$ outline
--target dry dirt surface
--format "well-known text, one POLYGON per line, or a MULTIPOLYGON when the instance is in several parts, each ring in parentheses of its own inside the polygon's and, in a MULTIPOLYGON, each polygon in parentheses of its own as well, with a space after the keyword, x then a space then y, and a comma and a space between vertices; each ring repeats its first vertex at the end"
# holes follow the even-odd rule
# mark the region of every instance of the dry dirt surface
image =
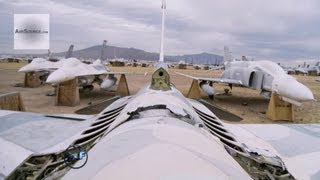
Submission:
MULTIPOLYGON (((50 114, 61 114, 72 113, 77 110, 87 106, 95 102, 110 98, 114 96, 114 92, 109 92, 101 91, 97 85, 92 92, 82 93, 80 95, 81 102, 80 105, 75 107, 57 106, 54 105, 55 97, 51 96, 46 96, 47 93, 53 92, 53 88, 50 84, 35 88, 14 87, 15 84, 19 83, 23 83, 24 73, 18 73, 17 70, 25 64, 24 62, 16 63, 8 63, 0 62, 0 94, 11 92, 20 92, 27 111, 32 112, 38 112, 50 114)), ((268 106, 269 100, 259 96, 259 91, 254 90, 242 87, 233 87, 230 95, 224 95, 224 89, 229 87, 227 85, 221 84, 214 84, 214 90, 220 95, 216 95, 214 100, 208 99, 204 93, 203 98, 209 102, 242 118, 241 123, 276 123, 268 119, 265 115, 268 106)), ((320 123, 320 82, 314 81, 319 77, 309 76, 295 76, 298 80, 310 88, 314 95, 317 101, 304 103, 301 107, 295 107, 295 123, 320 123)), ((127 79, 131 96, 135 94, 144 86, 150 82, 153 67, 109 67, 114 71, 128 72, 131 74, 127 74, 127 79)), ((190 67, 186 70, 176 69, 170 69, 171 81, 184 95, 186 95, 191 85, 192 79, 176 74, 175 72, 180 72, 194 76, 207 77, 219 77, 222 71, 195 70, 190 67)))

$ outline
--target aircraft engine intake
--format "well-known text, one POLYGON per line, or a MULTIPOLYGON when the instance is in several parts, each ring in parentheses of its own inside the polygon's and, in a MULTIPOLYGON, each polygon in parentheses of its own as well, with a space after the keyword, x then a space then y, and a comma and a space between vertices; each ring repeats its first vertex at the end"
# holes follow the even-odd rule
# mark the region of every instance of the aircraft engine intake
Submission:
POLYGON ((254 77, 253 76, 255 72, 255 70, 251 69, 245 69, 241 67, 236 67, 232 68, 228 68, 230 69, 224 71, 222 74, 221 78, 228 79, 240 80, 243 84, 245 86, 250 86, 250 83, 252 83, 254 77))

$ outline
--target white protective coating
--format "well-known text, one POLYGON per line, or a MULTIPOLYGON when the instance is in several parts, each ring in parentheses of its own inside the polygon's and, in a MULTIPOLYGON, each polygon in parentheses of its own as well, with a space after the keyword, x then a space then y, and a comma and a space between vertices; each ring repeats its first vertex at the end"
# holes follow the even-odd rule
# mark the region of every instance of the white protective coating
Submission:
MULTIPOLYGON (((226 70, 222 73, 221 78, 217 78, 195 77, 179 73, 178 74, 201 81, 207 81, 223 83, 240 85, 244 85, 250 87, 249 83, 250 74, 245 74, 245 72, 259 72, 263 73, 263 81, 262 87, 256 87, 258 88, 262 88, 262 90, 269 91, 279 95, 283 100, 291 103, 297 105, 301 105, 301 102, 310 101, 314 100, 314 96, 310 89, 285 72, 279 65, 273 62, 269 61, 228 61, 227 63, 226 70), (243 81, 249 81, 245 83, 243 81)), ((207 89, 201 88, 207 93, 213 93, 207 89)))
POLYGON ((278 94, 283 97, 283 100, 287 101, 294 104, 299 105, 299 102, 309 101, 314 100, 314 98, 313 94, 310 89, 293 78, 291 77, 286 77, 290 75, 286 75, 286 76, 275 78, 272 83, 272 91, 277 94, 278 94))
POLYGON ((207 131, 201 129, 175 118, 169 118, 153 117, 142 119, 129 121, 113 130, 92 149, 89 154, 89 162, 80 170, 72 170, 62 178, 65 179, 139 179, 143 180, 162 179, 188 179, 192 178, 215 179, 251 179, 248 175, 240 166, 226 151, 221 143, 207 131))
POLYGON ((267 74, 273 78, 271 89, 271 91, 285 98, 282 99, 284 100, 297 105, 300 105, 299 101, 300 102, 315 100, 313 94, 310 89, 298 81, 290 75, 289 75, 277 64, 273 62, 269 61, 235 61, 230 63, 230 67, 242 67, 244 64, 244 68, 253 69, 257 71, 261 71, 265 74, 267 74))
POLYGON ((69 120, 64 118, 89 118, 93 116, 65 115, 63 115, 63 118, 54 117, 46 117, 45 115, 34 113, 19 112, 11 111, 1 111, 0 112, 0 145, 1 149, 0 154, 0 180, 1 178, 1 174, 7 176, 27 158, 31 155, 37 155, 60 152, 66 149, 73 141, 81 136, 81 132, 92 123, 91 119, 84 121, 69 120))
MULTIPOLYGON (((138 92, 137 96, 132 97, 132 100, 128 102, 126 106, 123 111, 126 112, 131 112, 135 111, 140 107, 147 107, 157 105, 166 105, 167 109, 169 109, 174 113, 181 116, 185 116, 190 115, 196 123, 200 123, 202 122, 196 113, 193 109, 191 105, 178 90, 172 87, 171 86, 172 90, 166 91, 159 91, 150 89, 148 85, 147 87, 138 92)), ((127 113, 121 113, 117 118, 111 126, 110 125, 109 131, 126 120, 129 116, 127 113)))
POLYGON ((63 64, 64 65, 49 75, 46 82, 49 83, 60 83, 66 81, 71 80, 77 77, 82 76, 98 75, 107 74, 109 71, 106 66, 101 63, 101 60, 97 60, 92 63, 93 64, 88 64, 84 63, 79 60, 74 58, 72 60, 71 58, 63 64))
MULTIPOLYGON (((99 142, 88 152, 89 161, 81 170, 72 170, 62 178, 66 179, 163 179, 250 179, 250 177, 238 163, 228 153, 222 143, 206 128, 193 107, 204 113, 211 115, 220 121, 213 113, 198 102, 184 98, 182 94, 172 86, 168 91, 152 90, 148 86, 135 96, 122 98, 113 103, 100 114, 109 118, 106 111, 119 105, 126 105, 118 115, 99 142), (188 123, 185 119, 189 119, 188 123)), ((245 143, 247 149, 269 156, 280 154, 291 172, 298 178, 303 179, 316 177, 319 171, 319 158, 312 162, 312 157, 319 157, 319 147, 313 144, 320 144, 318 127, 303 129, 288 127, 283 128, 278 126, 266 125, 233 125, 227 126, 241 143, 245 143), (294 161, 304 161, 301 164, 294 161), (304 171, 305 167, 309 170, 304 171)), ((9 146, 9 151, 16 146, 32 149, 38 153, 59 151, 71 144, 71 140, 75 140, 79 136, 83 129, 92 123, 93 119, 79 123, 70 122, 59 119, 53 119, 41 122, 42 116, 39 120, 34 116, 28 119, 25 112, 21 114, 20 124, 17 117, 13 117, 14 121, 7 117, 13 114, 0 117, 2 122, 6 121, 7 128, 2 128, 1 140, 11 138, 11 142, 0 141, 0 145, 9 146)), ((88 68, 82 69, 80 64, 75 61, 71 61, 66 64, 68 68, 59 75, 78 77, 69 70, 78 66, 78 76, 84 76, 88 68)), ((6 155, 0 156, 0 160, 4 160, 10 169, 15 166, 5 160, 12 158, 12 154, 5 151, 6 155)), ((23 159, 30 152, 20 149, 19 159, 23 159)))
POLYGON ((316 124, 289 124, 280 125, 268 124, 253 124, 249 125, 241 124, 225 124, 230 131, 236 136, 239 141, 245 143, 251 150, 255 151, 255 150, 268 156, 275 155, 280 156, 288 170, 296 179, 320 179, 320 146, 319 148, 320 140, 320 125, 316 124), (261 149, 269 150, 267 151, 261 151, 261 149))
POLYGON ((0 145, 1 149, 0 154, 0 179, 2 178, 1 175, 7 176, 18 166, 28 157, 33 153, 33 152, 18 145, 10 142, 4 139, 0 138, 0 145))
POLYGON ((96 76, 99 76, 99 79, 102 80, 101 88, 104 89, 108 89, 116 83, 116 79, 113 77, 106 76, 109 75, 113 75, 126 74, 126 72, 114 72, 110 71, 110 69, 103 64, 100 59, 96 60, 92 64, 88 64, 84 63, 77 59, 73 58, 70 58, 63 64, 64 65, 49 75, 46 81, 48 83, 58 84, 63 82, 77 78, 79 78, 80 82, 80 84, 82 83, 86 85, 88 85, 92 84, 96 76))
POLYGON ((64 62, 69 60, 71 58, 67 59, 60 59, 59 61, 55 62, 53 62, 43 58, 36 58, 32 60, 32 62, 22 67, 18 70, 18 72, 22 72, 26 73, 29 72, 46 71, 51 71, 60 68, 64 62))

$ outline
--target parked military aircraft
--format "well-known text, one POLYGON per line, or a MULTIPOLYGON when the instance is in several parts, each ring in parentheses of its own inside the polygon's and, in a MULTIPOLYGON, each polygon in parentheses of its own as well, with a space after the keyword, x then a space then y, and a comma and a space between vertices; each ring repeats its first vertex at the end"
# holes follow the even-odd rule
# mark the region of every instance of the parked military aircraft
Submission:
POLYGON ((117 100, 96 116, 92 117, 70 117, 47 116, 30 113, 20 113, 9 111, 0 111, 1 118, 0 137, 0 177, 8 179, 123 179, 155 180, 164 179, 256 179, 319 179, 320 147, 314 144, 319 144, 320 125, 247 125, 227 124, 223 122, 200 102, 186 98, 171 84, 167 66, 163 61, 164 13, 167 6, 162 0, 162 35, 159 61, 152 76, 151 82, 136 95, 121 98, 117 100))
POLYGON ((180 60, 176 66, 178 69, 187 69, 187 63, 185 61, 181 60, 180 60))
POLYGON ((74 45, 70 45, 70 46, 65 56, 65 58, 63 58, 57 61, 50 61, 50 54, 49 52, 48 59, 40 58, 34 58, 31 63, 28 64, 19 69, 18 72, 22 72, 26 73, 31 72, 47 72, 49 73, 57 69, 62 66, 62 65, 66 60, 72 56, 72 52, 74 47, 74 45))
POLYGON ((278 94, 283 100, 291 103, 297 105, 301 105, 301 102, 307 101, 314 100, 314 97, 310 89, 285 72, 280 66, 273 62, 269 61, 235 61, 232 56, 229 52, 229 48, 224 47, 225 53, 224 57, 225 65, 225 70, 222 74, 220 78, 195 77, 180 73, 176 72, 179 74, 193 79, 199 80, 201 89, 209 95, 211 96, 214 95, 213 83, 225 83, 230 85, 230 89, 234 85, 239 85, 251 88, 257 90, 261 90, 261 95, 265 96, 270 97, 271 93, 278 94))
POLYGON ((116 84, 117 78, 113 75, 120 74, 125 74, 120 72, 113 72, 107 67, 106 67, 102 61, 104 61, 104 50, 106 46, 107 41, 104 39, 101 51, 100 58, 96 60, 91 64, 85 63, 75 58, 69 58, 57 69, 51 73, 48 77, 46 81, 48 83, 54 84, 58 84, 77 78, 80 87, 82 87, 82 90, 85 91, 89 90, 90 92, 95 87, 91 84, 95 83, 99 84, 101 88, 105 90, 109 89, 116 84))
POLYGON ((58 84, 77 78, 79 83, 79 86, 83 88, 84 91, 88 90, 92 91, 94 87, 92 84, 96 82, 100 85, 101 89, 107 90, 116 84, 117 79, 114 75, 121 74, 125 74, 125 72, 112 72, 109 68, 104 65, 100 59, 96 60, 92 64, 88 64, 84 63, 77 59, 73 58, 69 58, 60 68, 53 72, 49 75, 46 81, 47 83, 58 84))
POLYGON ((318 62, 313 65, 314 66, 309 66, 309 68, 307 68, 308 74, 311 74, 312 72, 316 75, 320 75, 320 61, 318 61, 318 62))
POLYGON ((288 74, 295 74, 296 72, 296 68, 289 67, 282 65, 279 63, 277 64, 288 74))
POLYGON ((299 65, 295 70, 296 74, 308 74, 308 71, 309 65, 305 64, 307 63, 305 61, 303 65, 299 65))

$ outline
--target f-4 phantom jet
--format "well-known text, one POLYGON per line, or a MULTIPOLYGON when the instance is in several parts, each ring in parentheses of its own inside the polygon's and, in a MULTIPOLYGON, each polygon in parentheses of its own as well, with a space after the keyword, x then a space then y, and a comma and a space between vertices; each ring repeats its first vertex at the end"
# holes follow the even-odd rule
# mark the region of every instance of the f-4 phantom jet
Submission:
POLYGON ((283 100, 296 105, 301 105, 301 102, 314 100, 314 97, 310 89, 298 81, 293 77, 289 75, 277 64, 273 62, 269 61, 236 61, 229 52, 229 49, 226 47, 224 48, 225 52, 224 58, 225 64, 225 69, 220 78, 195 77, 180 73, 176 72, 179 74, 200 81, 199 86, 200 84, 201 89, 209 95, 214 95, 213 83, 224 83, 229 84, 232 89, 232 85, 239 85, 261 91, 261 95, 270 97, 271 93, 279 95, 283 100))
MULTIPOLYGON (((292 179, 319 179, 320 147, 315 145, 320 143, 320 125, 262 125, 228 124, 221 121, 217 116, 198 101, 185 98, 171 83, 167 65, 163 60, 163 33, 162 33, 160 57, 152 76, 151 82, 136 95, 119 98, 97 115, 88 119, 72 117, 47 116, 30 113, 20 113, 9 111, 0 111, 0 168, 0 178, 15 179, 105 179, 119 180, 130 179, 148 180, 171 179, 292 179)), ((162 0, 162 32, 164 31, 164 13, 167 5, 162 0)))

